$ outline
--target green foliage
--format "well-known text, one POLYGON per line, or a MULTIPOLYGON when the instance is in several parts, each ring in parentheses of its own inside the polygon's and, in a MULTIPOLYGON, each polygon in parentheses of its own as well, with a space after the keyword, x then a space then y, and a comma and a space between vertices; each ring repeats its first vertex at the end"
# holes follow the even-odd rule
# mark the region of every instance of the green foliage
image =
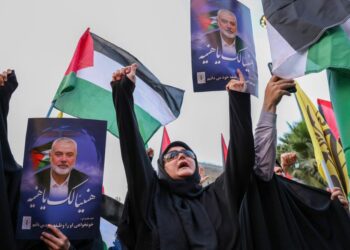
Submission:
POLYGON ((277 147, 277 159, 279 160, 282 153, 294 151, 297 155, 297 164, 293 167, 289 168, 288 173, 292 175, 295 178, 300 180, 304 183, 308 185, 320 188, 326 188, 327 184, 320 175, 317 169, 317 165, 315 160, 313 147, 311 139, 307 129, 306 123, 303 121, 291 124, 287 123, 290 129, 290 132, 286 133, 281 137, 279 138, 280 142, 277 147))

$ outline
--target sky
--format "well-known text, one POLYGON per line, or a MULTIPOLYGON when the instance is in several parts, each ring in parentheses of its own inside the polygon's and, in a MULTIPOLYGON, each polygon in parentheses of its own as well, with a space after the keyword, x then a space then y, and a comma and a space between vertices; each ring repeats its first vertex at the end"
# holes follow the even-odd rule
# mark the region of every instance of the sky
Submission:
MULTIPOLYGON (((15 69, 20 86, 12 97, 8 121, 9 139, 15 158, 22 165, 27 122, 28 118, 46 116, 53 97, 73 54, 78 41, 86 28, 90 27, 92 32, 121 47, 133 54, 153 72, 161 82, 186 90, 180 117, 166 127, 171 140, 184 140, 194 149, 199 161, 217 164, 221 164, 220 134, 223 133, 227 142, 229 137, 228 98, 226 91, 216 92, 194 93, 192 87, 191 63, 190 12, 190 0, 114 0, 94 1, 90 0, 58 1, 36 0, 27 1, 13 0, 0 0, 1 10, 0 71, 8 68, 15 69)), ((263 14, 261 3, 255 0, 241 0, 251 11, 259 75, 259 98, 252 97, 252 113, 253 125, 257 123, 263 100, 265 86, 271 76, 266 65, 271 59, 266 29, 260 27, 259 20, 263 14)), ((126 193, 126 180, 120 155, 119 140, 108 134, 106 150, 104 182, 106 193, 123 200, 126 193)), ((329 100, 327 81, 324 72, 296 79, 309 97, 315 104, 317 98, 329 100)), ((294 96, 283 99, 277 109, 278 119, 277 127, 279 136, 288 131, 287 122, 291 123, 302 120, 294 96)), ((161 128, 148 143, 153 148, 157 157, 163 130, 161 128)), ((53 111, 51 117, 57 117, 57 111, 53 111)))

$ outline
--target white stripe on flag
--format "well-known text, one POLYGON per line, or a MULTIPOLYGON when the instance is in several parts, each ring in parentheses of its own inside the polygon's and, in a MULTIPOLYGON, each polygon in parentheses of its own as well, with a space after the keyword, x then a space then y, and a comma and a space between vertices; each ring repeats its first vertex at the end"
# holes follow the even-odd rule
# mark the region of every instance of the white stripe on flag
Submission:
POLYGON ((278 32, 268 21, 267 23, 267 28, 270 45, 271 54, 273 65, 273 70, 274 74, 284 78, 295 78, 301 76, 305 74, 307 59, 307 51, 300 53, 294 50, 290 45, 278 32))
MULTIPOLYGON (((163 98, 143 81, 137 77, 136 83, 136 87, 133 95, 135 104, 139 106, 153 117, 159 121, 163 125, 165 125, 176 119, 174 115, 163 98)), ((92 67, 82 69, 77 72, 77 77, 81 78, 90 82, 110 92, 111 92, 110 82, 112 77, 112 73, 118 69, 122 68, 123 66, 115 61, 96 51, 94 51, 94 66, 92 67)))

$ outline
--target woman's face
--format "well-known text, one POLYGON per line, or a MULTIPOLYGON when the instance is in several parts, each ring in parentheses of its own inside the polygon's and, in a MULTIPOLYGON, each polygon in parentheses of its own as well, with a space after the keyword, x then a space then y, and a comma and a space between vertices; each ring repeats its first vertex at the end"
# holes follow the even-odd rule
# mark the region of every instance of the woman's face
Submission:
POLYGON ((195 156, 193 152, 184 148, 180 146, 177 146, 170 148, 168 152, 165 154, 163 159, 164 163, 164 168, 167 173, 172 179, 176 180, 180 180, 193 175, 196 169, 195 160, 195 156))

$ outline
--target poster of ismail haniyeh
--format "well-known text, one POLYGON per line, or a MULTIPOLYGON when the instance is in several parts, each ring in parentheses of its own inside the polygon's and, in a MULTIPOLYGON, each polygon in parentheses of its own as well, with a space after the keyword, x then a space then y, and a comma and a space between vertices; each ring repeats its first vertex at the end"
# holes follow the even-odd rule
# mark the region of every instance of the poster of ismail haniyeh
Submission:
POLYGON ((234 79, 240 80, 241 84, 237 85, 237 91, 247 92, 256 96, 258 95, 258 76, 255 52, 250 11, 247 7, 238 1, 228 0, 191 0, 191 32, 192 54, 192 73, 194 92, 224 90, 227 83, 234 79))
POLYGON ((106 137, 106 122, 94 120, 62 118, 32 118, 28 120, 21 187, 21 194, 17 227, 17 239, 38 239, 43 231, 47 231, 47 225, 51 224, 60 230, 70 239, 84 239, 93 238, 98 235, 100 216, 100 210, 106 137))

